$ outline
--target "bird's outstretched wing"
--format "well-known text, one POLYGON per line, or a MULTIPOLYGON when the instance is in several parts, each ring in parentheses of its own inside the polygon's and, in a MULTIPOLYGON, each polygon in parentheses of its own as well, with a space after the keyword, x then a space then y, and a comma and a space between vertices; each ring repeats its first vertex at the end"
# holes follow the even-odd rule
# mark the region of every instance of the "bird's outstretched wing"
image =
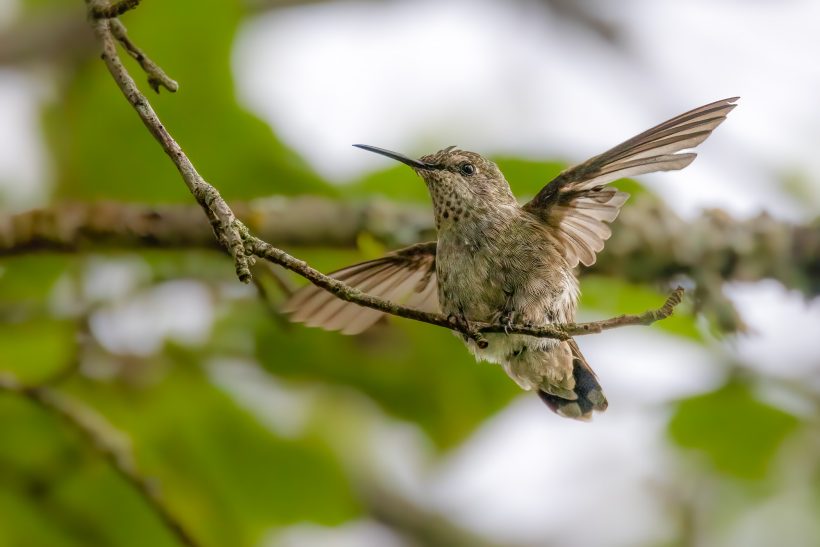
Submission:
MULTIPOLYGON (((335 271, 329 275, 368 294, 411 307, 433 312, 439 312, 435 269, 436 241, 412 245, 381 258, 364 262, 335 271)), ((283 311, 291 314, 291 320, 330 330, 339 330, 344 334, 358 334, 377 322, 384 313, 341 300, 332 294, 314 285, 308 285, 295 293, 284 305, 283 311)))
POLYGON ((538 217, 553 229, 562 245, 562 251, 570 266, 574 267, 580 262, 587 266, 595 262, 597 252, 602 250, 612 232, 607 224, 615 219, 629 195, 604 185, 618 179, 658 171, 681 170, 696 158, 696 153, 678 153, 683 150, 694 148, 706 139, 734 107, 738 96, 708 104, 687 112, 658 125, 585 162, 565 170, 543 188, 524 208, 538 217))

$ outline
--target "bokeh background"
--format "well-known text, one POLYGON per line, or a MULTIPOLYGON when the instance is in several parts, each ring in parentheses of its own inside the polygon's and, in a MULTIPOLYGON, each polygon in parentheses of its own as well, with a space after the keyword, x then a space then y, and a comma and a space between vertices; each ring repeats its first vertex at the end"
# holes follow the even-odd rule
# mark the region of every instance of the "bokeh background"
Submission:
MULTIPOLYGON (((817 268, 774 280, 676 279, 697 291, 673 319, 648 328, 620 329, 578 340, 608 394, 610 409, 589 424, 560 419, 514 385, 498 367, 475 363, 450 332, 398 319, 353 338, 287 324, 276 309, 295 278, 260 269, 261 286, 241 286, 226 255, 203 248, 124 248, 91 240, 77 252, 0 251, 0 372, 33 384, 67 371, 52 388, 95 413, 159 489, 168 507, 204 546, 526 545, 531 546, 812 546, 820 544, 820 315, 817 268)), ((177 94, 152 94, 136 64, 125 61, 164 121, 205 177, 235 204, 270 203, 273 196, 315 195, 335 202, 416 205, 425 220, 426 190, 409 170, 349 146, 358 141, 419 155, 453 144, 496 158, 520 196, 532 195, 564 166, 592 156, 666 118, 713 100, 740 94, 740 106, 699 150, 700 158, 686 170, 622 182, 634 195, 627 208, 659 203, 685 228, 715 208, 728 223, 754 222, 762 212, 816 234, 820 207, 820 32, 820 3, 809 1, 422 0, 418 1, 181 0, 148 3, 123 17, 132 38, 182 86, 177 94)), ((100 63, 81 0, 0 0, 0 227, 28 209, 107 202, 124 205, 191 204, 191 196, 100 63)), ((177 544, 150 507, 84 438, 56 416, 18 394, 0 392, 0 546, 133 546, 177 544)), ((670 280, 636 280, 603 273, 582 277, 582 320, 641 311, 661 304, 670 280)), ((363 230, 352 242, 287 248, 325 271, 380 254, 420 235, 397 224, 375 233, 363 230)))

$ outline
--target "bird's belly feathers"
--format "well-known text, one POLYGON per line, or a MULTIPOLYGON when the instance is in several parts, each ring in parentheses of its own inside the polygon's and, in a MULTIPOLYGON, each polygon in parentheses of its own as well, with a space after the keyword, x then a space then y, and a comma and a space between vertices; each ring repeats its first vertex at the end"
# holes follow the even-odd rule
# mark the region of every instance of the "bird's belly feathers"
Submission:
MULTIPOLYGON (((530 324, 535 326, 573 321, 578 293, 577 282, 573 274, 549 242, 541 238, 536 241, 522 241, 510 236, 497 241, 456 237, 452 234, 442 234, 438 242, 437 259, 437 275, 439 287, 439 301, 443 312, 475 321, 496 322, 506 319, 515 324, 530 324)), ((466 343, 477 359, 504 364, 524 348, 538 351, 547 350, 556 345, 556 340, 519 335, 487 334, 488 347, 480 350, 472 340, 466 343)))

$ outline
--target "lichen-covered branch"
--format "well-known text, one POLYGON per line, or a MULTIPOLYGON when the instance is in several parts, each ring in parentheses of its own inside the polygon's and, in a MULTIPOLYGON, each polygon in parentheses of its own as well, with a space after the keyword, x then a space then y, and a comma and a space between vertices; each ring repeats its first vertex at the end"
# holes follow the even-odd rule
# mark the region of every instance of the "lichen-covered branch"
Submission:
POLYGON ((678 286, 667 298, 664 304, 659 308, 655 310, 650 310, 640 314, 628 315, 624 315, 604 320, 587 323, 570 324, 565 327, 568 332, 572 332, 574 335, 600 332, 611 329, 625 326, 644 325, 650 325, 655 322, 662 320, 672 315, 675 309, 682 301, 684 294, 684 289, 678 286))
POLYGON ((99 414, 90 408, 52 388, 45 385, 29 386, 20 383, 14 378, 8 375, 0 374, 0 391, 18 395, 24 397, 42 409, 60 418, 86 440, 91 447, 107 460, 115 471, 142 497, 181 544, 190 547, 197 547, 198 543, 166 505, 161 497, 156 485, 141 473, 134 460, 127 442, 122 435, 99 414))
POLYGON ((539 337, 567 340, 573 336, 596 333, 616 327, 632 325, 648 325, 669 316, 682 299, 683 289, 679 287, 672 294, 661 308, 636 315, 627 315, 607 320, 583 323, 537 327, 524 325, 508 325, 471 321, 467 324, 452 321, 450 317, 440 314, 426 312, 404 306, 369 295, 323 274, 306 263, 271 245, 255 237, 251 237, 249 247, 254 255, 264 258, 304 277, 314 284, 331 292, 340 299, 384 312, 389 314, 435 325, 459 332, 475 340, 480 347, 487 347, 487 342, 480 333, 503 332, 509 334, 522 334, 539 337))
MULTIPOLYGON (((118 249, 163 248, 180 249, 219 248, 209 224, 198 205, 147 205, 109 201, 65 203, 15 214, 0 214, 0 257, 42 251, 70 252, 111 248, 118 249)), ((296 197, 274 197, 230 204, 234 213, 254 233, 278 246, 353 248, 361 234, 366 233, 390 247, 413 243, 434 237, 432 218, 429 208, 396 203, 380 199, 361 201, 341 201, 309 196, 296 197)))
POLYGON ((100 19, 109 19, 118 17, 130 10, 135 8, 139 5, 141 0, 119 0, 112 3, 92 2, 90 9, 90 13, 93 18, 100 19))
MULTIPOLYGON (((670 283, 680 276, 692 278, 699 288, 731 281, 777 280, 787 287, 800 290, 810 297, 820 295, 820 220, 799 226, 763 214, 747 219, 735 219, 718 210, 707 211, 694 220, 683 221, 672 210, 649 196, 640 196, 628 203, 613 227, 613 234, 594 266, 580 270, 639 283, 670 283)), ((196 205, 147 205, 113 202, 63 204, 16 214, 0 215, 0 257, 39 251, 79 251, 105 248, 136 249, 152 247, 178 249, 217 248, 211 229, 196 205)), ((363 232, 392 248, 434 238, 433 218, 429 207, 391 202, 383 199, 345 201, 308 196, 298 197, 280 196, 230 204, 235 213, 252 233, 275 245, 290 247, 354 247, 363 232)))
MULTIPOLYGON (((107 12, 102 16, 96 15, 102 10, 110 9, 110 5, 99 0, 86 0, 93 28, 98 39, 102 50, 102 58, 112 76, 127 100, 136 111, 146 127, 175 165, 180 173, 189 190, 203 209, 210 221, 218 241, 229 251, 235 262, 237 275, 241 281, 248 282, 250 278, 249 259, 245 252, 238 221, 217 190, 200 175, 180 146, 173 138, 161 122, 145 96, 141 93, 136 84, 122 63, 117 53, 115 31, 111 27, 117 27, 117 33, 125 36, 125 28, 119 28, 119 23, 116 19, 108 18, 107 12)), ((149 73, 149 81, 154 88, 161 83, 166 86, 158 72, 153 71, 149 73)), ((151 63, 146 66, 156 66, 151 63)))
POLYGON ((178 83, 172 79, 155 63, 149 58, 131 41, 123 24, 117 19, 110 20, 110 28, 113 35, 126 50, 140 65, 143 70, 148 76, 148 81, 153 90, 159 94, 160 85, 172 93, 178 91, 178 83))

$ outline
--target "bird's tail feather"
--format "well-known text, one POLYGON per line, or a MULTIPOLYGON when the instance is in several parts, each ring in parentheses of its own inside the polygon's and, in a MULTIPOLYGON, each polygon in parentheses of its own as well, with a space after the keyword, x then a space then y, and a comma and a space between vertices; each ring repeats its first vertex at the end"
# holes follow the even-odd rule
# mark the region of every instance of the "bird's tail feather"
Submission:
POLYGON ((564 417, 586 420, 590 419, 593 411, 603 411, 607 409, 608 403, 598 382, 595 374, 587 363, 574 340, 569 341, 573 358, 573 374, 576 386, 572 390, 577 397, 572 400, 548 393, 539 389, 538 394, 541 399, 551 410, 564 417))

